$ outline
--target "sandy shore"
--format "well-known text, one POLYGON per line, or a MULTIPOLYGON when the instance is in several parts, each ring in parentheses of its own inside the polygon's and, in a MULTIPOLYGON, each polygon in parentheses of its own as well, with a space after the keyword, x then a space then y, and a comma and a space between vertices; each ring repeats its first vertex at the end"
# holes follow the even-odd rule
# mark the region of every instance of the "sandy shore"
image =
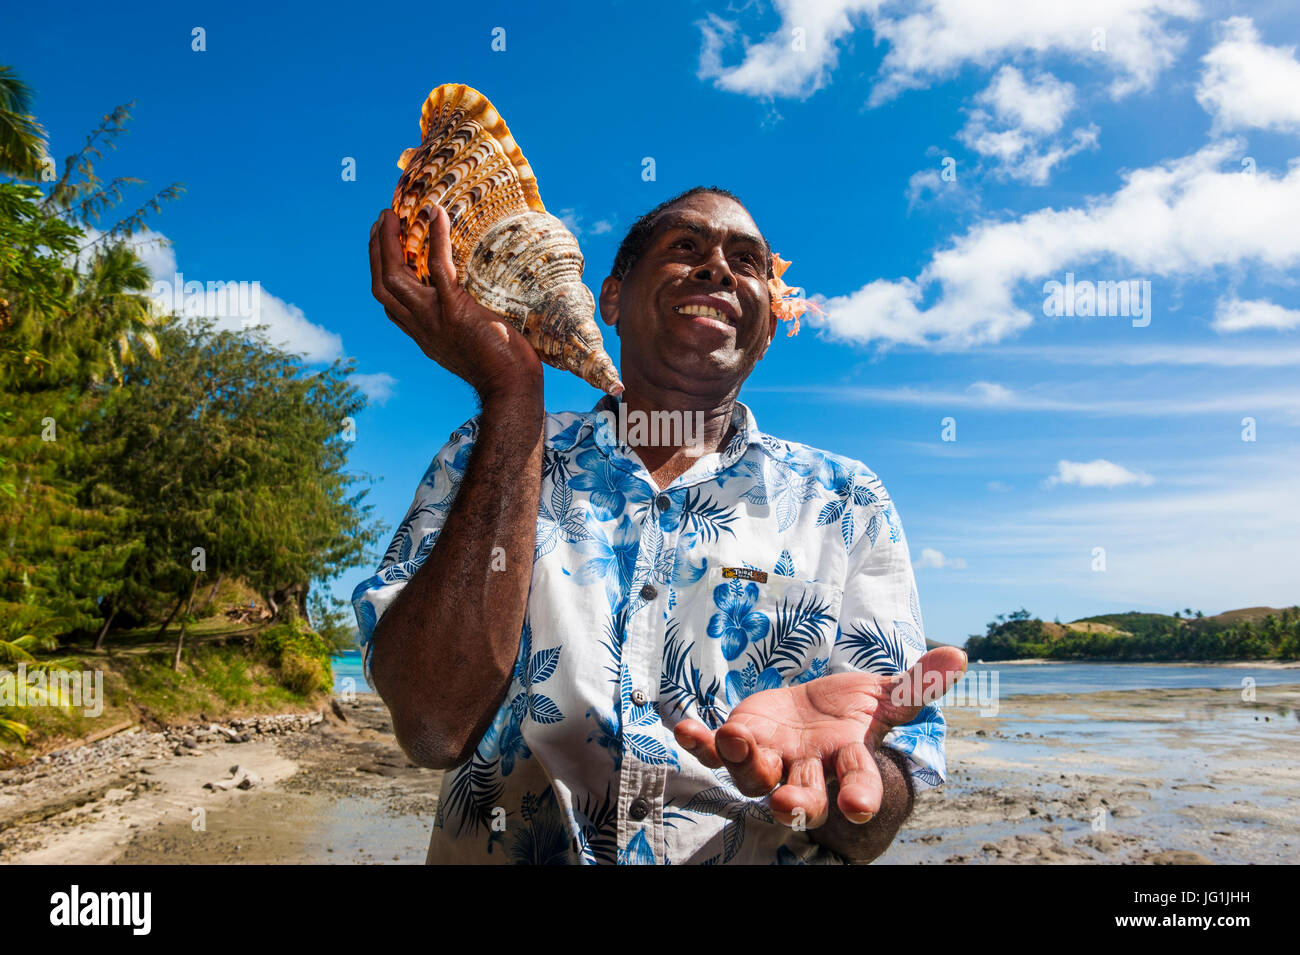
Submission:
POLYGON ((424 863, 441 773, 412 766, 394 742, 387 711, 376 695, 364 694, 316 714, 257 718, 239 723, 193 725, 164 733, 129 733, 0 775, 0 864, 27 863, 145 864, 162 863, 424 863), (207 789, 204 784, 231 782, 234 767, 257 778, 251 788, 207 789))
MULTIPOLYGON (((915 813, 881 863, 1216 863, 1300 861, 1300 818, 1293 809, 1300 795, 1300 685, 1259 688, 1254 703, 1242 703, 1240 691, 1179 689, 1013 697, 1002 700, 996 716, 984 717, 974 708, 950 707, 949 784, 920 795, 915 813)), ((386 710, 376 696, 366 694, 318 714, 179 729, 167 733, 127 733, 0 776, 0 863, 422 863, 434 813, 440 773, 413 767, 394 744, 386 710), (250 789, 206 789, 203 784, 229 782, 235 765, 256 777, 250 789)))

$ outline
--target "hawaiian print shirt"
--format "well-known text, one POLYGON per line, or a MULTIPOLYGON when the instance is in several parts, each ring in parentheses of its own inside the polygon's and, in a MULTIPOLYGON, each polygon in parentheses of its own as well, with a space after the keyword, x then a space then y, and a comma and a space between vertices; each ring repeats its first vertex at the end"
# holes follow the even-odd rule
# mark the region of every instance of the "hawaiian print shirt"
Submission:
MULTIPOLYGON (((746 404, 735 403, 735 435, 722 452, 703 455, 667 487, 659 490, 634 450, 617 438, 616 400, 605 396, 590 413, 548 413, 531 587, 514 676, 501 707, 470 760, 445 774, 428 859, 432 863, 836 863, 844 861, 803 832, 776 823, 765 798, 744 797, 724 770, 711 770, 677 745, 671 728, 687 715, 717 729, 739 701, 756 692, 856 670, 885 674, 904 671, 924 653, 926 644, 913 572, 897 511, 877 477, 863 463, 763 434, 746 404)), ((368 679, 376 623, 431 551, 454 501, 478 432, 478 415, 456 430, 434 458, 376 574, 360 584, 353 593, 368 679)), ((891 731, 884 742, 905 755, 918 790, 943 783, 945 723, 938 705, 929 705, 914 721, 891 731)))

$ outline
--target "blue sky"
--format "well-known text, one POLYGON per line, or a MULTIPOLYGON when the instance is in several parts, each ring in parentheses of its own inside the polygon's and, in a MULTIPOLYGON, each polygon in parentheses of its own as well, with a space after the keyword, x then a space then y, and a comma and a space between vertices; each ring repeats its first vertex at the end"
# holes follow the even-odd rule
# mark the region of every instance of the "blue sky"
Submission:
MULTIPOLYGON (((100 170, 188 189, 152 222, 172 246, 147 253, 156 274, 202 281, 260 281, 273 333, 316 361, 354 355, 374 402, 358 421, 352 466, 375 477, 375 513, 396 527, 433 453, 476 408, 467 386, 426 359, 369 297, 366 243, 370 222, 391 201, 401 149, 417 144, 420 104, 439 82, 468 82, 493 99, 537 173, 544 202, 578 234, 596 288, 630 222, 664 197, 699 183, 737 191, 777 251, 794 264, 785 279, 824 299, 828 318, 778 338, 741 393, 765 431, 865 461, 895 498, 908 537, 930 637, 958 643, 998 613, 1024 606, 1049 620, 1120 610, 1223 609, 1296 603, 1297 464, 1300 460, 1300 296, 1295 277, 1300 258, 1300 14, 1288 3, 1096 0, 1084 3, 902 2, 781 0, 775 3, 476 4, 443 21, 352 5, 140 7, 130 15, 73 3, 56 24, 42 7, 8 4, 0 17, 5 56, 37 92, 37 112, 61 161, 113 105, 136 100, 131 130, 100 170), (1044 284, 1069 275, 1077 281, 1151 283, 1147 317, 1046 315, 1044 284), (355 159, 355 182, 340 175, 345 157, 355 159), (194 27, 204 29, 205 51, 192 50, 194 27), (505 29, 505 50, 491 49, 496 27, 505 29)), ((548 409, 589 409, 600 395, 576 378, 547 369, 548 409)), ((370 566, 343 573, 334 590, 345 599, 370 566)))

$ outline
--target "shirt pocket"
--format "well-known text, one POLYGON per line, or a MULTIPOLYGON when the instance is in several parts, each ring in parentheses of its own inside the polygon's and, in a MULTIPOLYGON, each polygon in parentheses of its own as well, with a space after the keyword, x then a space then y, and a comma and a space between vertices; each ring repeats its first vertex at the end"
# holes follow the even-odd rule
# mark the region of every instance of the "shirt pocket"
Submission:
POLYGON ((747 696, 760 691, 800 683, 826 674, 835 641, 843 596, 842 588, 815 581, 741 568, 713 566, 696 587, 690 606, 680 608, 677 617, 693 644, 690 656, 703 684, 713 690, 714 706, 708 708, 716 721, 747 696))

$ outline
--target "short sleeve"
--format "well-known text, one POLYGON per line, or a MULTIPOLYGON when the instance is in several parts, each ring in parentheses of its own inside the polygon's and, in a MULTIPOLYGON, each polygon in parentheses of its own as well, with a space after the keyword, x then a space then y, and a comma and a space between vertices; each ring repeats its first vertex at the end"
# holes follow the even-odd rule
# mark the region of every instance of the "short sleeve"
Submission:
POLYGON ((409 579, 414 576, 434 547, 460 486, 478 430, 478 415, 455 431, 437 453, 425 473, 415 493, 414 499, 393 538, 375 574, 364 580, 354 589, 352 601, 358 624, 366 680, 373 687, 371 664, 375 630, 380 619, 409 579))
MULTIPOLYGON (((866 524, 850 552, 839 629, 828 669, 831 674, 856 671, 886 674, 905 672, 927 651, 919 599, 905 535, 894 504, 873 476, 873 507, 865 518, 866 524)), ((938 702, 926 705, 914 720, 890 731, 883 742, 905 755, 917 790, 941 786, 946 777, 945 746, 946 724, 938 702)))

